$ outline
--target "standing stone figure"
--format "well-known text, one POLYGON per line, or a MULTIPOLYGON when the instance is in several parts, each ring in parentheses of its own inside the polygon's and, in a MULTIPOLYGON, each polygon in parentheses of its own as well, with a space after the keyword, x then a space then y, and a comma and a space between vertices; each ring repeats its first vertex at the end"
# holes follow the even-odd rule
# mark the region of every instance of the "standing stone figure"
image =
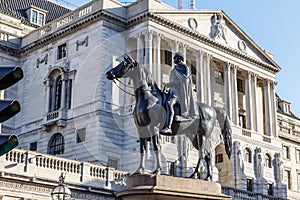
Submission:
POLYGON ((264 170, 263 165, 263 161, 262 157, 261 148, 257 148, 256 162, 257 170, 257 176, 259 180, 261 180, 263 176, 263 168, 264 170))
POLYGON ((236 152, 237 158, 236 156, 237 161, 237 165, 238 171, 239 173, 243 173, 244 169, 244 167, 243 156, 240 142, 236 142, 236 152))
POLYGON ((169 88, 170 92, 167 103, 166 107, 167 113, 167 117, 166 121, 165 126, 160 132, 164 134, 172 134, 171 126, 173 121, 174 113, 174 106, 177 102, 180 106, 181 119, 190 119, 198 115, 196 103, 194 102, 193 85, 191 76, 191 72, 188 66, 183 63, 184 61, 183 55, 179 53, 175 53, 173 60, 174 60, 175 66, 172 70, 170 74, 170 82, 164 85, 169 88))
POLYGON ((275 156, 276 157, 275 160, 276 171, 277 183, 280 184, 283 182, 283 173, 284 171, 283 162, 281 158, 281 154, 280 153, 276 153, 275 156))
POLYGON ((214 16, 212 18, 212 30, 211 35, 213 39, 223 39, 227 45, 227 38, 226 40, 227 33, 227 29, 225 21, 222 14, 214 14, 214 16))

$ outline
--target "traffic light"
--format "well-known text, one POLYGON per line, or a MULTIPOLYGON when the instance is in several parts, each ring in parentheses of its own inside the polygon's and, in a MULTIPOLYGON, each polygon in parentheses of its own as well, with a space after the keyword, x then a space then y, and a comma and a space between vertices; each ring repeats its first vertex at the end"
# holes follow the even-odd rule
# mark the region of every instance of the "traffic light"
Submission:
MULTIPOLYGON (((19 67, 0 67, 0 90, 4 90, 13 85, 19 81, 23 78, 23 72, 21 68, 19 67)), ((16 100, 0 100, 0 123, 1 123, 9 119, 15 115, 21 110, 20 103, 16 100)), ((0 133, 0 156, 1 156, 7 153, 18 145, 18 139, 16 135, 4 134, 0 133)))

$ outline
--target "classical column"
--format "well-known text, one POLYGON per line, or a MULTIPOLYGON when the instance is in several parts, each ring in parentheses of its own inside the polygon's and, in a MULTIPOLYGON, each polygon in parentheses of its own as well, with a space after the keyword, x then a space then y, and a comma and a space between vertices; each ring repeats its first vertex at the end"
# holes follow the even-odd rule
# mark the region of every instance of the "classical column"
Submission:
POLYGON ((197 86, 197 99, 200 103, 204 103, 204 79, 203 62, 203 56, 204 52, 200 50, 199 51, 197 55, 196 61, 197 77, 196 75, 197 86))
POLYGON ((274 137, 278 137, 277 120, 277 109, 276 102, 275 87, 277 83, 274 81, 272 81, 271 94, 272 103, 272 107, 273 123, 272 122, 273 126, 273 135, 274 137))
POLYGON ((152 62, 153 64, 152 55, 152 47, 153 33, 152 31, 148 31, 144 33, 145 37, 145 65, 146 65, 148 70, 152 73, 152 62))
POLYGON ((210 54, 206 53, 206 64, 205 68, 206 78, 206 102, 209 106, 213 105, 211 103, 211 88, 210 67, 211 58, 212 56, 210 54))
POLYGON ((62 84, 61 99, 61 109, 65 109, 66 107, 65 106, 66 92, 66 79, 64 75, 62 77, 62 84))
POLYGON ((237 82, 237 73, 238 67, 239 66, 235 65, 233 67, 233 97, 234 101, 233 99, 234 107, 234 122, 237 126, 239 122, 239 117, 238 113, 239 113, 238 101, 238 97, 237 82))
POLYGON ((154 73, 155 71, 155 79, 158 85, 162 84, 161 83, 161 41, 162 35, 158 33, 157 32, 155 39, 156 37, 155 44, 155 62, 154 62, 155 64, 154 69, 155 67, 154 73))
POLYGON ((252 111, 252 96, 251 83, 251 79, 252 73, 249 71, 247 71, 246 76, 246 108, 247 112, 246 110, 247 118, 247 128, 250 130, 254 129, 253 128, 253 124, 252 126, 253 121, 252 118, 253 120, 252 111))
POLYGON ((225 89, 226 103, 225 101, 226 105, 226 109, 227 113, 231 120, 232 118, 232 107, 231 90, 231 64, 228 62, 227 61, 225 68, 225 89))
POLYGON ((270 81, 272 80, 266 79, 264 85, 264 105, 265 111, 264 115, 265 121, 265 134, 269 136, 271 136, 272 130, 272 121, 273 123, 271 112, 271 101, 270 96, 271 98, 270 87, 270 81))
POLYGON ((186 61, 186 51, 188 47, 188 45, 184 44, 182 46, 182 52, 184 59, 185 63, 186 61))
POLYGON ((46 108, 45 106, 46 110, 46 114, 47 113, 52 109, 52 105, 50 105, 51 88, 53 85, 53 83, 48 79, 46 82, 47 93, 46 94, 46 108))
POLYGON ((257 101, 257 80, 258 76, 259 75, 255 74, 253 75, 252 84, 253 88, 252 86, 253 102, 253 126, 255 131, 258 131, 258 116, 257 118, 258 114, 257 101))
POLYGON ((144 49, 143 40, 142 36, 143 37, 142 33, 138 33, 136 36, 137 40, 137 62, 141 64, 143 63, 143 53, 144 49))
POLYGON ((179 48, 179 42, 175 40, 173 41, 172 54, 172 60, 173 62, 173 58, 176 52, 178 52, 179 48))

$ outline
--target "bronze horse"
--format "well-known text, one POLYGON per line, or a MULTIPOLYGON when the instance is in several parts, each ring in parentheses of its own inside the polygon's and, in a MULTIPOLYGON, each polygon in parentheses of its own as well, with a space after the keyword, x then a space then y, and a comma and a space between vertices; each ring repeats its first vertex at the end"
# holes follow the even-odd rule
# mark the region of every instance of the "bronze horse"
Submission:
MULTIPOLYGON (((147 69, 139 64, 129 56, 125 56, 123 61, 118 65, 107 72, 106 75, 107 79, 115 81, 121 78, 125 78, 129 77, 133 83, 134 93, 136 104, 133 113, 134 120, 136 125, 140 144, 140 164, 135 173, 144 173, 145 167, 145 160, 146 144, 148 140, 152 140, 154 150, 156 157, 156 170, 152 173, 160 173, 162 168, 161 159, 161 150, 159 136, 159 131, 164 125, 166 117, 166 112, 164 108, 164 104, 167 97, 167 93, 160 90, 150 73, 147 69)), ((214 138, 218 137, 225 146, 225 151, 230 159, 232 145, 231 130, 230 122, 229 118, 222 108, 215 108, 202 103, 198 103, 199 109, 199 117, 186 121, 174 121, 172 125, 173 136, 184 134, 190 139, 194 147, 198 150, 199 158, 197 166, 191 177, 197 176, 200 172, 200 167, 206 160, 207 174, 204 179, 212 178, 211 169, 212 165, 211 160, 212 152, 213 148, 207 148, 207 142, 212 139, 213 134, 219 134, 214 136, 214 138), (217 119, 221 129, 221 133, 216 133, 213 129, 217 119)))

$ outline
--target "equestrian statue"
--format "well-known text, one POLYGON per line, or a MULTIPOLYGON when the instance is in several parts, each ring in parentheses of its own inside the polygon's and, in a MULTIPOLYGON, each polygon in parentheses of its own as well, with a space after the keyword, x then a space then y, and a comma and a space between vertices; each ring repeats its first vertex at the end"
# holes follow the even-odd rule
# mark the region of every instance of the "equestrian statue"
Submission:
POLYGON ((179 53, 175 53, 173 60, 175 65, 170 74, 170 82, 164 84, 164 88, 162 91, 153 79, 151 74, 145 67, 141 65, 132 58, 126 55, 123 61, 115 67, 106 72, 107 79, 115 81, 121 78, 129 78, 133 81, 134 94, 136 103, 134 108, 133 115, 139 138, 140 146, 140 163, 138 168, 135 173, 143 174, 145 169, 145 163, 146 143, 151 139, 156 159, 156 169, 152 172, 159 175, 162 169, 161 156, 161 148, 159 134, 167 136, 186 135, 190 140, 193 145, 198 151, 198 163, 191 177, 195 177, 212 180, 212 167, 211 158, 214 149, 208 143, 215 138, 220 138, 219 143, 224 143, 226 153, 230 159, 232 148, 232 141, 230 120, 225 111, 221 108, 212 107, 203 103, 195 103, 193 91, 193 87, 190 70, 188 66, 184 64, 184 57, 179 53), (206 177, 200 177, 201 169, 205 161, 207 168, 206 177), (213 130, 215 126, 216 121, 218 121, 221 131, 220 133, 213 130), (168 88, 167 92, 165 88, 168 88))

